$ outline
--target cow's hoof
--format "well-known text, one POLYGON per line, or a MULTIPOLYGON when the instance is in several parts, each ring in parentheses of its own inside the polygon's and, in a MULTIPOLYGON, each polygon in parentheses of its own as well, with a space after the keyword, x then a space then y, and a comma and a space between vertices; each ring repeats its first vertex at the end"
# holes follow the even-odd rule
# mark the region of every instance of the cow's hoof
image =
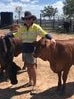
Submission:
POLYGON ((11 84, 14 85, 18 83, 18 81, 14 81, 13 83, 11 80, 11 84))

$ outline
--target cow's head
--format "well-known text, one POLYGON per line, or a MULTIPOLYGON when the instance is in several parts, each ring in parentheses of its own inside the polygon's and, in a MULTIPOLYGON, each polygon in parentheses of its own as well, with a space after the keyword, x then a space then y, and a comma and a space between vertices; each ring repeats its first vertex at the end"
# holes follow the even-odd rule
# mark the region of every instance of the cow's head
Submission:
POLYGON ((14 54, 15 58, 17 56, 22 52, 21 47, 22 43, 21 39, 17 38, 12 38, 12 42, 13 41, 15 47, 14 54))
POLYGON ((41 38, 39 41, 35 41, 34 44, 34 45, 36 48, 34 53, 34 57, 38 58, 36 57, 38 57, 44 60, 48 60, 48 53, 50 54, 49 47, 51 46, 51 41, 45 38, 41 38), (48 51, 49 51, 49 52, 48 52, 48 51))
POLYGON ((9 78, 11 82, 11 84, 17 84, 18 82, 17 77, 17 73, 21 68, 18 66, 13 62, 11 62, 7 68, 6 70, 8 74, 9 78))
POLYGON ((15 32, 17 32, 20 27, 18 24, 13 24, 9 27, 10 31, 15 32))

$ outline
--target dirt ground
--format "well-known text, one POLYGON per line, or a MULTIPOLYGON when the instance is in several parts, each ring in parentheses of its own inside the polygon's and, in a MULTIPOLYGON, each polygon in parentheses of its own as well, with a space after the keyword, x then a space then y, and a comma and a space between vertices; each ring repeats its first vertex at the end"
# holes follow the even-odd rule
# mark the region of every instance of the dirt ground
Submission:
MULTIPOLYGON (((28 76, 26 71, 21 71, 17 76, 18 80, 18 84, 14 85, 12 85, 11 86, 10 81, 6 81, 0 82, 0 99, 74 99, 74 65, 71 67, 68 77, 67 81, 66 92, 64 96, 60 96, 56 91, 57 84, 58 78, 57 80, 57 75, 54 73, 53 72, 50 68, 50 64, 46 61, 44 61, 38 58, 37 61, 38 65, 37 72, 37 91, 38 91, 36 95, 30 95, 31 87, 25 87, 25 85, 28 81, 28 76)), ((74 35, 72 34, 60 34, 52 33, 53 37, 56 39, 63 39, 74 38, 74 35)), ((23 67, 23 63, 21 59, 22 55, 20 54, 18 57, 14 58, 14 60, 21 68, 23 67)), ((0 35, 3 31, 4 32, 2 29, 0 35)))

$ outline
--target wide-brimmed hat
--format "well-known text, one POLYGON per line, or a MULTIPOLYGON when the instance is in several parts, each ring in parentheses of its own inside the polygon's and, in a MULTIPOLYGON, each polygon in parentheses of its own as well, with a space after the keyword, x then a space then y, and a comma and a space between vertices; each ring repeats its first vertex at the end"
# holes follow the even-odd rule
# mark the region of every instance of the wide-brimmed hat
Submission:
POLYGON ((24 16, 23 18, 22 16, 22 20, 28 19, 29 18, 33 18, 33 20, 36 20, 37 19, 35 15, 31 15, 33 14, 29 11, 25 11, 24 16))

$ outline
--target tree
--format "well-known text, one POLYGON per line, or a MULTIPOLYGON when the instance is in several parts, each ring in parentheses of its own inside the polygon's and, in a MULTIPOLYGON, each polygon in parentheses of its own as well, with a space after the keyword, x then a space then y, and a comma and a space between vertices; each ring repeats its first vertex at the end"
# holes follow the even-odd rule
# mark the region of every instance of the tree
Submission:
POLYGON ((57 12, 57 8, 53 8, 52 6, 48 6, 43 8, 45 9, 43 10, 41 10, 41 14, 43 17, 47 17, 50 18, 48 19, 53 18, 53 20, 52 25, 54 29, 55 19, 55 15, 58 11, 57 12))
POLYGON ((63 11, 66 16, 70 17, 74 17, 74 0, 65 0, 64 3, 63 11))
POLYGON ((43 17, 48 17, 49 18, 54 17, 57 12, 57 8, 53 8, 52 6, 48 6, 43 8, 45 9, 40 11, 42 12, 41 13, 43 17))
POLYGON ((21 14, 22 8, 21 6, 17 6, 15 9, 15 11, 18 15, 19 21, 20 19, 21 15, 20 17, 21 14))

